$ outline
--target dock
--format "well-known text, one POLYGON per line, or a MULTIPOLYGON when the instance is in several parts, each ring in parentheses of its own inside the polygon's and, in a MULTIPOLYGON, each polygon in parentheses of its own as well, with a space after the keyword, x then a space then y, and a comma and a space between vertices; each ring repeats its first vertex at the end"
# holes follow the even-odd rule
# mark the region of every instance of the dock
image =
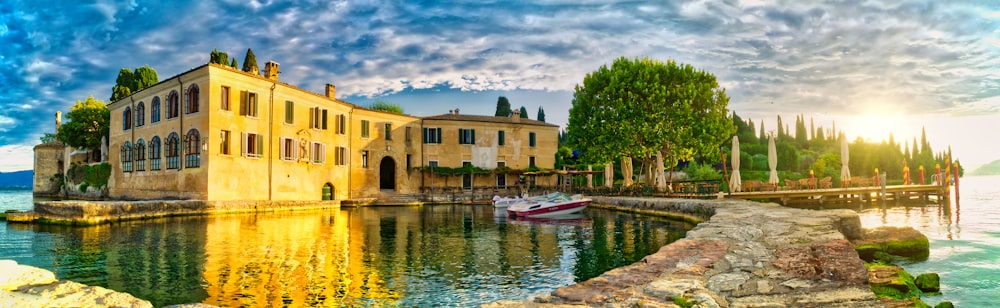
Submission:
POLYGON ((723 193, 723 198, 754 200, 770 200, 786 205, 790 202, 803 201, 823 203, 870 202, 877 200, 921 200, 928 202, 932 196, 937 200, 942 200, 947 197, 947 191, 945 186, 935 185, 891 185, 884 188, 876 186, 866 187, 833 188, 817 189, 787 190, 723 193))

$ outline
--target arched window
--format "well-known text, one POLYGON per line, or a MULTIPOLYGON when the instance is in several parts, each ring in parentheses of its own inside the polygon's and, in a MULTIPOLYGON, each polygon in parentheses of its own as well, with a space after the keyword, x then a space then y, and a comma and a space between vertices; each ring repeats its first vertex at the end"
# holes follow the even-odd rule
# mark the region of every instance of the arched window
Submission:
POLYGON ((132 146, 130 142, 126 141, 121 148, 121 158, 122 168, 123 172, 132 172, 132 146))
POLYGON ((131 128, 132 126, 132 113, 130 108, 128 107, 127 106, 123 112, 122 118, 123 124, 123 130, 127 130, 131 128))
POLYGON ((150 162, 150 170, 161 170, 161 142, 159 136, 154 136, 151 140, 148 147, 148 155, 150 162))
POLYGON ((136 116, 135 114, 136 122, 136 127, 143 126, 145 123, 145 109, 144 102, 139 102, 135 110, 136 116))
POLYGON ((185 100, 185 113, 187 114, 194 113, 199 111, 199 96, 200 92, 199 88, 197 84, 192 84, 188 89, 186 93, 185 100))
POLYGON ((185 166, 188 168, 192 168, 199 167, 200 163, 200 139, 198 130, 192 128, 185 137, 185 154, 186 161, 185 166))
POLYGON ((138 139, 133 148, 133 152, 135 164, 134 171, 145 171, 145 159, 146 161, 145 144, 143 139, 138 139))
POLYGON ((179 97, 177 91, 173 91, 167 96, 166 119, 174 118, 178 116, 179 101, 179 97))
POLYGON ((179 160, 179 138, 177 132, 173 132, 168 135, 165 144, 165 155, 167 162, 167 169, 180 169, 179 160))
POLYGON ((151 118, 150 116, 151 123, 155 123, 160 121, 160 101, 159 97, 155 97, 152 99, 151 106, 151 118))

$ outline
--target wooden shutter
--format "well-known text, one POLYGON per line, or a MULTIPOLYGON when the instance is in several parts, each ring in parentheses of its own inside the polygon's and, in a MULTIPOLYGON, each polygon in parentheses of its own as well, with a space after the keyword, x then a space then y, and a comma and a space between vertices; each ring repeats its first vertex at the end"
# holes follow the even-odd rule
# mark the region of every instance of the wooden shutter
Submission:
POLYGON ((263 139, 261 134, 257 134, 257 149, 256 147, 257 152, 254 154, 257 154, 258 157, 262 156, 263 152, 263 139))
POLYGON ((442 128, 436 128, 437 136, 436 142, 434 143, 440 144, 443 138, 442 132, 442 128))
POLYGON ((470 144, 473 144, 473 146, 476 142, 475 131, 474 129, 471 129, 471 137, 470 144))
POLYGON ((241 155, 243 156, 247 156, 248 152, 248 133, 244 132, 242 133, 241 134, 241 155))
POLYGON ((326 130, 328 127, 328 110, 324 109, 322 111, 321 121, 322 125, 321 124, 321 129, 326 130))
POLYGON ((248 111, 248 103, 249 97, 248 99, 249 93, 246 91, 241 91, 240 110, 240 115, 246 116, 248 111))

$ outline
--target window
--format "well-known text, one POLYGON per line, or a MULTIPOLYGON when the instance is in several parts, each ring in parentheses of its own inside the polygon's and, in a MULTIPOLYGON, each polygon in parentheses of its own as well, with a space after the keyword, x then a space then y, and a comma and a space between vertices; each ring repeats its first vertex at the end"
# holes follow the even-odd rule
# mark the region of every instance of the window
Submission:
POLYGON ((410 154, 406 154, 406 169, 408 170, 413 167, 412 166, 411 159, 412 161, 412 155, 410 154))
POLYGON ((370 128, 369 121, 367 120, 361 120, 361 137, 364 138, 369 138, 370 136, 370 128))
POLYGON ((391 135, 392 125, 391 123, 388 123, 384 124, 384 136, 385 140, 391 140, 391 135))
POLYGON ((327 122, 328 109, 322 109, 318 107, 310 108, 310 125, 309 123, 310 128, 326 130, 328 121, 327 122))
POLYGON ((263 139, 261 135, 256 133, 251 133, 247 132, 242 134, 242 151, 241 153, 244 157, 255 158, 261 157, 263 148, 263 139))
POLYGON ((314 142, 311 145, 310 158, 313 163, 321 164, 325 162, 325 156, 326 158, 325 149, 325 144, 314 142))
POLYGON ((531 147, 535 147, 536 145, 536 136, 535 132, 529 132, 529 146, 531 147))
POLYGON ((364 151, 361 151, 361 160, 362 168, 368 168, 368 153, 370 153, 366 150, 362 150, 364 151))
POLYGON ((186 146, 185 150, 185 167, 190 168, 196 168, 200 166, 200 135, 197 129, 190 129, 185 138, 185 142, 186 146))
POLYGON ((167 97, 167 104, 166 117, 167 119, 174 118, 178 116, 179 101, 179 96, 176 91, 172 91, 167 97))
POLYGON ((165 143, 165 155, 167 162, 167 169, 180 169, 179 158, 179 151, 180 147, 178 134, 174 132, 174 133, 169 134, 165 143))
MULTIPOLYGON (((506 174, 499 171, 496 175, 496 186, 499 188, 506 188, 506 174)), ((506 163, 502 161, 498 161, 497 164, 497 169, 505 168, 506 167, 506 163)))
POLYGON ((499 131, 498 132, 498 145, 500 146, 504 146, 505 144, 505 131, 501 130, 499 131))
POLYGON ((459 129, 459 144, 475 144, 475 130, 473 129, 459 129))
POLYGON ((230 144, 231 132, 226 130, 222 130, 221 133, 220 140, 221 138, 220 145, 220 149, 219 153, 225 155, 230 155, 230 144))
POLYGON ((251 117, 258 117, 258 109, 257 94, 253 92, 243 91, 241 93, 241 104, 240 115, 251 117))
POLYGON ((122 168, 123 172, 132 172, 132 146, 130 142, 126 141, 121 148, 121 158, 122 168))
POLYGON ((145 151, 145 144, 143 140, 139 139, 135 144, 133 148, 133 153, 135 164, 135 171, 145 171, 145 160, 146 156, 145 151))
POLYGON ((150 121, 152 123, 156 123, 160 121, 160 101, 159 97, 154 97, 151 102, 150 121))
POLYGON ((336 133, 339 134, 346 134, 346 116, 343 114, 339 114, 336 118, 336 133))
POLYGON ((428 161, 428 166, 432 168, 437 168, 439 165, 438 161, 432 160, 433 161, 428 161))
POLYGON ((536 156, 529 156, 529 167, 534 167, 536 162, 535 157, 536 156))
POLYGON ((297 154, 296 140, 291 138, 284 138, 283 136, 280 140, 280 156, 282 160, 289 161, 293 161, 297 159, 298 153, 297 154))
POLYGON ((227 111, 231 110, 230 103, 230 87, 226 86, 221 86, 220 93, 221 93, 220 102, 220 108, 227 111))
POLYGON ((294 124, 294 102, 290 101, 286 101, 285 104, 285 116, 284 123, 289 124, 294 124))
POLYGON ((199 98, 200 90, 197 84, 192 84, 188 89, 185 96, 185 114, 195 113, 199 111, 199 98))
POLYGON ((150 170, 161 170, 160 158, 161 160, 161 144, 159 136, 154 136, 151 140, 149 144, 148 151, 148 155, 150 162, 150 170))
POLYGON ((144 102, 139 102, 139 103, 135 110, 135 115, 136 121, 135 125, 136 127, 145 125, 145 107, 144 102))
POLYGON ((428 144, 441 144, 441 138, 442 128, 423 128, 423 143, 428 144))
POLYGON ((132 126, 132 112, 130 108, 126 107, 122 115, 123 126, 123 130, 127 130, 131 128, 132 126))
POLYGON ((412 127, 408 126, 406 127, 405 128, 405 134, 404 138, 405 142, 407 145, 411 144, 412 137, 411 136, 412 127))
POLYGON ((346 165, 347 159, 347 149, 344 147, 337 147, 336 150, 336 158, 335 156, 336 161, 336 165, 346 165))

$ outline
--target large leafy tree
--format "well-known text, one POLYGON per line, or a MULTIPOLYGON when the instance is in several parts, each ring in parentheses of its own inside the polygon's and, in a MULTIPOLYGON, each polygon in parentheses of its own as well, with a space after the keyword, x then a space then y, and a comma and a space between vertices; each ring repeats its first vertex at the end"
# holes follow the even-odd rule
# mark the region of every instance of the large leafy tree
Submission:
POLYGON ((77 101, 66 115, 69 123, 63 123, 59 128, 56 135, 56 139, 71 147, 95 150, 100 149, 102 138, 109 135, 110 116, 110 112, 104 102, 96 100, 92 96, 83 101, 77 101))
POLYGON ((695 155, 706 157, 717 157, 719 147, 737 131, 727 109, 729 99, 712 74, 671 60, 664 62, 647 58, 630 59, 622 57, 615 60, 610 67, 603 65, 597 70, 586 75, 582 84, 576 86, 567 128, 570 144, 582 151, 582 161, 589 163, 606 163, 621 155, 640 159, 648 167, 659 152, 663 152, 664 164, 670 166, 681 160, 689 160, 695 155))
POLYGON ((499 96, 496 107, 495 116, 500 117, 509 117, 511 112, 511 106, 508 100, 505 96, 499 96))
POLYGON ((159 82, 157 72, 152 68, 147 65, 135 69, 134 71, 128 68, 122 68, 119 73, 116 79, 116 83, 113 87, 110 101, 116 101, 129 95, 159 82))

